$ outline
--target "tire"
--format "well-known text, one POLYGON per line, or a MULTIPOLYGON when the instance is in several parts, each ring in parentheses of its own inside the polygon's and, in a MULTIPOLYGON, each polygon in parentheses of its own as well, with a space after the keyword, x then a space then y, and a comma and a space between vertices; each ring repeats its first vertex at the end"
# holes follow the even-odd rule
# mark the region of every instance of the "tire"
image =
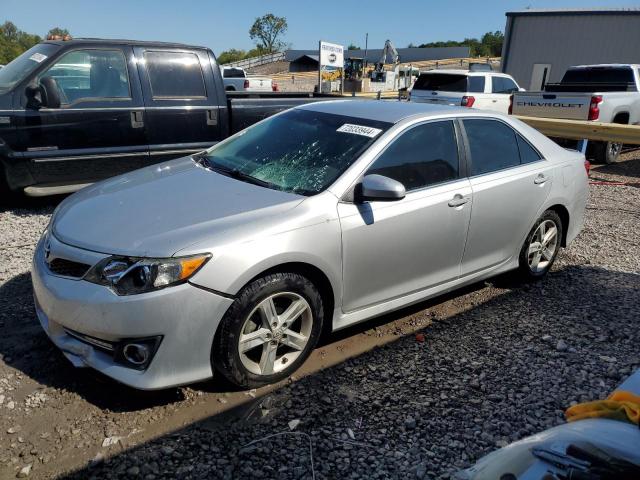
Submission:
POLYGON ((279 381, 291 375, 307 358, 315 346, 321 334, 324 315, 322 298, 315 285, 304 276, 294 273, 273 273, 257 279, 243 288, 225 314, 215 337, 212 352, 212 367, 231 382, 242 388, 253 388, 279 381), (295 312, 288 321, 284 315, 287 311, 295 312))
POLYGON ((617 162, 621 152, 623 144, 614 142, 595 142, 590 153, 594 160, 598 163, 610 165, 617 162))
POLYGON ((561 220, 557 213, 551 210, 547 210, 536 222, 528 235, 520 252, 518 274, 520 280, 527 281, 537 280, 545 276, 551 268, 558 254, 563 236, 563 225, 561 220), (551 227, 555 227, 555 234, 548 239, 547 248, 540 251, 532 251, 532 245, 540 242, 541 234, 548 234, 551 227))

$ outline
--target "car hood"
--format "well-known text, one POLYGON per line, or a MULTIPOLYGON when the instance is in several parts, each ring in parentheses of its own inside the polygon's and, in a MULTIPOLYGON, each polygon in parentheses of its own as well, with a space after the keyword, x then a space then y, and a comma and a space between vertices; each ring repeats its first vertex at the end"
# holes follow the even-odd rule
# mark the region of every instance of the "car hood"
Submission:
POLYGON ((134 256, 167 257, 191 245, 241 227, 246 231, 252 224, 273 223, 273 217, 297 206, 305 197, 243 182, 203 168, 188 157, 142 169, 95 184, 80 191, 65 200, 56 211, 52 223, 52 232, 62 242, 82 248, 104 253, 134 256))

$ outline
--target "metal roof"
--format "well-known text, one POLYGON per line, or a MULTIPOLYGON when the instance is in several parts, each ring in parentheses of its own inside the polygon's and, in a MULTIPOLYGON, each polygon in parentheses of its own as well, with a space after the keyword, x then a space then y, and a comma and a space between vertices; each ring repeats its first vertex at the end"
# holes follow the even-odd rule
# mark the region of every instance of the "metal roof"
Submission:
POLYGON ((427 104, 421 103, 367 100, 352 100, 346 99, 330 101, 309 103, 296 108, 301 109, 373 120, 392 123, 396 123, 409 117, 419 115, 429 114, 434 116, 441 115, 463 113, 469 113, 469 108, 427 104))
POLYGON ((550 9, 529 9, 518 11, 505 12, 507 17, 533 15, 547 15, 551 16, 556 15, 634 15, 640 15, 640 8, 636 7, 625 7, 623 8, 580 8, 550 9))

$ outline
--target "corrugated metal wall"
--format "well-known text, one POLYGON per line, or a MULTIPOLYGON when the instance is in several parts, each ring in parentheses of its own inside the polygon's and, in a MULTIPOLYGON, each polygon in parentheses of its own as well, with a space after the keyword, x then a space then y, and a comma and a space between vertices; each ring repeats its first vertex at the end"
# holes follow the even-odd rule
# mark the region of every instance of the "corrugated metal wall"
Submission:
POLYGON ((640 63, 640 11, 635 14, 589 14, 581 13, 573 15, 569 14, 515 15, 507 18, 507 44, 504 49, 503 68, 505 72, 511 75, 524 87, 529 90, 534 63, 552 64, 548 82, 558 82, 569 66, 583 64, 612 63, 640 63))

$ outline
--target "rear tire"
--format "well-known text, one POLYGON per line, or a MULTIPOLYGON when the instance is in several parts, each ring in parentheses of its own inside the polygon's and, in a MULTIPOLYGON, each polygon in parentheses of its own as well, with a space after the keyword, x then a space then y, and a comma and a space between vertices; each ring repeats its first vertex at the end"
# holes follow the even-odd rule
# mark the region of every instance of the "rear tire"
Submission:
POLYGON ((558 214, 552 210, 547 210, 536 222, 528 235, 520 252, 518 274, 520 280, 527 281, 531 281, 539 279, 545 276, 551 268, 556 258, 561 245, 563 234, 563 224, 558 214))
POLYGON ((617 162, 621 152, 623 144, 614 142, 594 142, 593 146, 591 149, 591 156, 597 163, 609 165, 617 162))
POLYGON ((212 355, 212 367, 234 384, 243 388, 252 388, 276 382, 289 376, 303 363, 312 351, 321 335, 324 312, 322 298, 315 285, 304 276, 294 273, 273 273, 255 280, 242 289, 224 316, 214 340, 212 355))

